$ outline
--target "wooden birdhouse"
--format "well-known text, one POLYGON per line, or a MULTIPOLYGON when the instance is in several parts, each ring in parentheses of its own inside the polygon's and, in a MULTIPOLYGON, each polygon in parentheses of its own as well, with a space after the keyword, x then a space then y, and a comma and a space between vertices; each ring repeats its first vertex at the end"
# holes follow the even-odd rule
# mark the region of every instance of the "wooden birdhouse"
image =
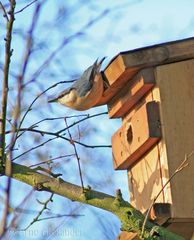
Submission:
POLYGON ((182 236, 189 240, 194 232, 194 115, 194 38, 184 40, 157 45, 126 52, 122 52, 112 60, 102 74, 103 78, 107 80, 110 85, 105 91, 100 103, 98 104, 108 104, 109 118, 122 118, 122 125, 115 133, 112 137, 112 149, 114 166, 115 170, 127 170, 131 204, 143 213, 147 211, 155 197, 161 190, 161 193, 153 206, 150 217, 160 224, 165 226, 169 230, 182 236), (175 173, 176 170, 177 172, 168 185, 164 186, 175 173), (184 164, 179 170, 178 168, 184 160, 184 164))

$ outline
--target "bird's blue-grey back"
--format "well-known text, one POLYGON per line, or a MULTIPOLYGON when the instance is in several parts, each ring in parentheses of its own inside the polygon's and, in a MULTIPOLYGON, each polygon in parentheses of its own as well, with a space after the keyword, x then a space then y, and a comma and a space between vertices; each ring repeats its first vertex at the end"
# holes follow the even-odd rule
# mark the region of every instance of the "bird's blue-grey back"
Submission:
POLYGON ((95 75, 99 73, 100 69, 102 63, 105 58, 103 58, 98 64, 98 59, 95 61, 93 65, 87 68, 79 79, 71 86, 69 90, 74 89, 76 89, 80 97, 82 97, 86 95, 91 89, 93 85, 93 80, 94 82, 95 75))
POLYGON ((85 96, 91 89, 93 85, 93 80, 94 82, 95 75, 99 73, 101 65, 105 58, 105 56, 98 64, 98 58, 94 63, 94 64, 86 69, 82 75, 76 82, 72 84, 72 86, 64 90, 58 97, 59 98, 60 98, 67 94, 72 90, 75 89, 78 95, 81 97, 85 96))

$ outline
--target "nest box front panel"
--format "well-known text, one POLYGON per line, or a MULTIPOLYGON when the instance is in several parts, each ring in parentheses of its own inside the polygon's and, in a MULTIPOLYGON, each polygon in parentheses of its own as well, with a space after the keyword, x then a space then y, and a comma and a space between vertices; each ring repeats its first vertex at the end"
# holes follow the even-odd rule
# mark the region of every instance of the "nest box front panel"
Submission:
POLYGON ((113 157, 114 165, 115 169, 127 169, 130 167, 141 157, 152 147, 161 139, 161 135, 158 104, 154 101, 143 104, 130 119, 124 123, 120 129, 113 135, 112 140, 113 157))

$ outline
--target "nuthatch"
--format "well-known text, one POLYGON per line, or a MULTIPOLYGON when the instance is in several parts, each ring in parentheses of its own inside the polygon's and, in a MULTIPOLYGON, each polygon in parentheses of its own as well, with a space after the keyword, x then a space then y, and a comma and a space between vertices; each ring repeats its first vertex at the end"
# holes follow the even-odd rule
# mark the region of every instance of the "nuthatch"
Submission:
POLYGON ((77 79, 75 83, 70 87, 61 92, 58 97, 50 100, 47 102, 58 102, 70 108, 81 111, 86 110, 94 106, 95 106, 102 96, 104 88, 104 84, 103 79, 99 76, 100 70, 101 65, 105 58, 105 56, 98 64, 98 59, 95 61, 93 65, 87 68, 79 79, 77 79))

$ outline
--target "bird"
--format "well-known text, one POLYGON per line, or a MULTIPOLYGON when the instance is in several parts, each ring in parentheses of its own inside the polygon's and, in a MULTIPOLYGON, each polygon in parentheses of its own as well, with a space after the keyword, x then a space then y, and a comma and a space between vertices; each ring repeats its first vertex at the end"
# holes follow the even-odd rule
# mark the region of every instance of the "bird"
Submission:
POLYGON ((103 57, 100 61, 96 60, 93 65, 89 66, 83 73, 80 78, 79 78, 68 88, 63 91, 55 98, 48 101, 49 103, 56 102, 57 102, 70 108, 76 110, 80 111, 84 111, 89 109, 96 105, 102 96, 104 89, 104 82, 101 76, 100 75, 100 70, 102 63, 106 57, 103 57))

